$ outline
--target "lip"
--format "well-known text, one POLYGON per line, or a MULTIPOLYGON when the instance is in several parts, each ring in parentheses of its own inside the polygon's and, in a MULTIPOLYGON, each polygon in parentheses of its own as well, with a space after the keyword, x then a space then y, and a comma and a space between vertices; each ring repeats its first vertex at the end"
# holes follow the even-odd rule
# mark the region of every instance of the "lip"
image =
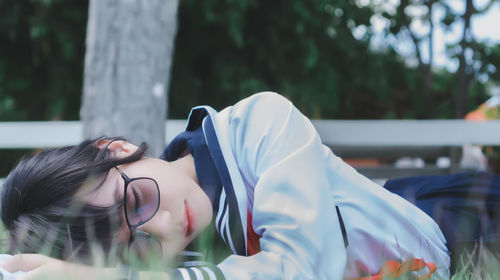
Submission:
POLYGON ((194 230, 195 220, 195 218, 193 214, 193 210, 190 205, 187 201, 184 202, 185 206, 185 214, 184 231, 186 236, 188 236, 192 234, 194 230))

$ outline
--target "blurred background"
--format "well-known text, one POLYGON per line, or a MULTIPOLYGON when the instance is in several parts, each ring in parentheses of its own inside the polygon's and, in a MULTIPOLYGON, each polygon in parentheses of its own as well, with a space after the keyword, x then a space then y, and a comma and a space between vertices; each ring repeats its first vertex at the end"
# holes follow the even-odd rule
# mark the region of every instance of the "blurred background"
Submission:
MULTIPOLYGON (((291 100, 311 119, 460 119, 500 91, 500 2, 492 0, 363 0, 341 1, 319 0, 314 1, 294 0, 179 0, 177 15, 177 26, 168 89, 168 119, 184 119, 193 105, 207 104, 220 109, 256 92, 268 90, 279 92, 291 100)), ((0 121, 79 120, 84 79, 85 44, 90 2, 82 0, 0 0, 0 121)), ((5 177, 20 157, 32 150, 0 149, 0 178, 5 177)))

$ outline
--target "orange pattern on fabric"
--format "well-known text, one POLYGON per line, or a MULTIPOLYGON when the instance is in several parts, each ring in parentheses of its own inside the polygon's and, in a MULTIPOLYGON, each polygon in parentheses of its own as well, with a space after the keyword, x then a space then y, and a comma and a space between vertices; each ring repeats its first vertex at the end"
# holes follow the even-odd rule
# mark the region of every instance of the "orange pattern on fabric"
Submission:
POLYGON ((436 271, 437 268, 435 264, 431 262, 427 263, 422 259, 414 259, 412 258, 400 263, 394 260, 389 260, 384 263, 380 269, 375 275, 357 278, 351 280, 385 280, 396 279, 406 273, 413 271, 417 271, 421 269, 427 268, 429 272, 423 275, 414 278, 420 280, 426 279, 430 279, 432 274, 436 271))

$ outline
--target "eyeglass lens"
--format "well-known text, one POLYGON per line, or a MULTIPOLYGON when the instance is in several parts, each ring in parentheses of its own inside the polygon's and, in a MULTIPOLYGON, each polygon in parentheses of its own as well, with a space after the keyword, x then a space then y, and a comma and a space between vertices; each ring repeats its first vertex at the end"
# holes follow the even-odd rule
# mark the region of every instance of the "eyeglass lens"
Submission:
POLYGON ((131 227, 137 227, 145 223, 153 217, 158 209, 159 201, 159 192, 158 187, 155 181, 149 178, 134 178, 129 182, 125 196, 125 208, 128 222, 131 227))

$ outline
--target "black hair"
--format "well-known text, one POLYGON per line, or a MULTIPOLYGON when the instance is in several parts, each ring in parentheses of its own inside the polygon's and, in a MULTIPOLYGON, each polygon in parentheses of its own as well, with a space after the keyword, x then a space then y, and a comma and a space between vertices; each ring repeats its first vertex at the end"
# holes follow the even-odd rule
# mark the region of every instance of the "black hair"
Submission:
POLYGON ((124 138, 99 138, 82 141, 79 145, 45 150, 20 161, 18 165, 11 171, 4 182, 1 198, 1 218, 9 234, 10 253, 41 253, 61 259, 68 259, 75 256, 85 259, 91 255, 91 246, 95 240, 105 252, 111 249, 116 231, 120 223, 121 204, 107 207, 93 206, 82 202, 76 203, 77 194, 87 183, 94 189, 100 186, 112 167, 136 161, 143 157, 147 149, 147 145, 143 142, 135 153, 123 158, 113 157, 113 152, 106 147, 100 149, 96 143, 101 140, 109 140, 108 144, 124 138))

